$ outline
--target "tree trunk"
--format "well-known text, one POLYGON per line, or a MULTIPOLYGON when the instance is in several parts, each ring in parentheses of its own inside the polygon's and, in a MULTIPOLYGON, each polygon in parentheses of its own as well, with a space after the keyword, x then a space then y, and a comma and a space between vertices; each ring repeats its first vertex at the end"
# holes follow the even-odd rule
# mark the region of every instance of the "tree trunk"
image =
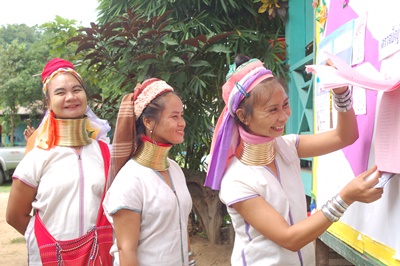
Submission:
POLYGON ((205 231, 209 240, 213 244, 221 244, 221 234, 220 229, 222 225, 222 213, 221 211, 222 203, 219 198, 219 191, 214 191, 209 188, 204 186, 205 174, 204 172, 190 170, 184 169, 185 174, 188 188, 192 198, 193 204, 193 212, 197 215, 199 222, 201 226, 205 231))
POLYGON ((11 122, 10 120, 11 124, 10 137, 10 142, 11 146, 14 146, 14 132, 15 128, 14 121, 14 114, 11 114, 11 120, 10 118, 11 122))

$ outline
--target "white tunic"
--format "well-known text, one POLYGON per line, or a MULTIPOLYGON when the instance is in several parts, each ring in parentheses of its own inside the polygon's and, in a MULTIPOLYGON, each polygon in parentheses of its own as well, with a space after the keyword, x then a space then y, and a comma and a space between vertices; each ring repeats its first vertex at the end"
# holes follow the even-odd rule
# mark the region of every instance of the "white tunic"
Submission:
MULTIPOLYGON (((188 219, 192 206, 192 201, 186 183, 184 175, 180 167, 174 161, 169 160, 170 164, 169 171, 173 186, 176 193, 169 187, 159 173, 149 168, 145 167, 130 159, 120 170, 107 193, 103 204, 107 217, 114 227, 112 215, 119 210, 125 209, 140 213, 141 215, 140 235, 137 253, 139 265, 154 266, 152 265, 175 266, 188 265, 188 233, 187 231, 188 219)), ((119 256, 116 241, 111 249, 111 253, 114 257, 114 265, 119 265, 119 256)))
POLYGON ((237 213, 235 209, 230 207, 234 203, 261 196, 291 225, 307 218, 306 200, 300 172, 300 163, 296 149, 297 135, 288 135, 277 139, 280 147, 275 146, 277 151, 275 159, 275 163, 277 167, 278 176, 276 176, 267 168, 263 166, 247 166, 242 163, 235 157, 231 161, 225 173, 221 184, 220 197, 221 201, 228 206, 228 212, 231 217, 233 226, 235 230, 235 241, 231 261, 232 266, 243 265, 251 266, 258 265, 262 266, 275 265, 302 265, 306 266, 315 265, 315 260, 314 247, 312 243, 308 244, 298 252, 293 252, 282 247, 260 234, 237 213))
MULTIPOLYGON (((36 200, 32 203, 32 207, 37 211, 47 229, 54 238, 58 240, 66 240, 76 238, 84 234, 95 225, 102 195, 105 184, 104 163, 100 148, 96 140, 92 140, 92 144, 83 146, 80 157, 72 147, 63 147, 57 146, 49 150, 45 150, 36 148, 27 153, 14 172, 13 177, 17 178, 26 184, 37 189, 36 200)), ((32 217, 25 234, 28 250, 29 265, 41 265, 41 262, 33 227, 34 223, 34 218, 32 217)))

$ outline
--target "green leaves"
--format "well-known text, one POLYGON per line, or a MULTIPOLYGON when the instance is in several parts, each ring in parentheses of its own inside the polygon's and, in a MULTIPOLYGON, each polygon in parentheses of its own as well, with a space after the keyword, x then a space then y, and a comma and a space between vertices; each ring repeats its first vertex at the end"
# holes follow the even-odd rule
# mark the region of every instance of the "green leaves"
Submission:
POLYGON ((211 46, 207 49, 207 52, 224 53, 229 54, 231 51, 226 45, 216 44, 211 46))
POLYGON ((211 67, 211 64, 204 60, 194 60, 190 63, 190 67, 195 67, 193 68, 202 67, 211 67))
POLYGON ((41 63, 36 60, 42 57, 41 50, 39 50, 35 44, 22 43, 18 42, 18 39, 14 39, 11 43, 0 46, 0 108, 5 116, 5 122, 3 124, 5 131, 12 133, 20 120, 17 114, 20 107, 30 109, 33 115, 37 111, 38 107, 42 110, 41 99, 43 95, 41 91, 40 78, 33 75, 39 72, 39 64, 41 63), (27 48, 29 44, 29 50, 27 48))

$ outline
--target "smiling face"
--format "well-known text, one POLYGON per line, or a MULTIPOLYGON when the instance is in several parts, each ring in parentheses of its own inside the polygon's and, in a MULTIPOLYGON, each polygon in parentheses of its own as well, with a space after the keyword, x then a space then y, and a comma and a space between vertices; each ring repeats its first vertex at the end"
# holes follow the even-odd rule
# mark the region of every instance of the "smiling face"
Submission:
POLYGON ((54 112, 56 118, 63 119, 72 119, 81 118, 85 115, 87 104, 87 96, 85 91, 83 87, 80 83, 72 74, 68 73, 60 73, 51 79, 48 86, 48 95, 46 99, 48 108, 54 112))
POLYGON ((265 83, 261 83, 254 88, 250 95, 251 95, 247 100, 253 103, 251 107, 251 112, 247 111, 249 107, 238 108, 236 112, 239 119, 245 126, 246 130, 250 133, 255 135, 275 138, 281 136, 284 131, 284 127, 291 114, 288 97, 283 87, 276 81, 265 83))
POLYGON ((176 94, 172 93, 165 93, 167 94, 162 96, 162 103, 163 107, 156 122, 154 119, 145 119, 144 123, 145 123, 147 129, 145 134, 154 141, 159 143, 170 144, 181 144, 184 140, 184 131, 186 123, 183 117, 183 105, 181 100, 176 94), (152 133, 149 131, 152 130, 152 133))

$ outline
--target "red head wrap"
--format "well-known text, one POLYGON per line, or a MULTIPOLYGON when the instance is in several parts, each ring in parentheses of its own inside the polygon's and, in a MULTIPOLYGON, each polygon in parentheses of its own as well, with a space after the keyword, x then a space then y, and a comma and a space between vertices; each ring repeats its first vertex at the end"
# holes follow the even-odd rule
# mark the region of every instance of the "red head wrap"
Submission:
POLYGON ((48 86, 49 83, 52 78, 60 73, 69 73, 73 75, 81 84, 83 87, 83 81, 80 75, 76 72, 74 67, 73 64, 66 60, 59 58, 54 58, 47 63, 44 68, 42 74, 43 92, 46 94, 48 86))
POLYGON ((55 58, 51 60, 45 65, 45 66, 42 73, 42 83, 44 83, 47 78, 55 71, 61 68, 69 68, 74 69, 74 68, 73 64, 66 60, 59 58, 55 58))

